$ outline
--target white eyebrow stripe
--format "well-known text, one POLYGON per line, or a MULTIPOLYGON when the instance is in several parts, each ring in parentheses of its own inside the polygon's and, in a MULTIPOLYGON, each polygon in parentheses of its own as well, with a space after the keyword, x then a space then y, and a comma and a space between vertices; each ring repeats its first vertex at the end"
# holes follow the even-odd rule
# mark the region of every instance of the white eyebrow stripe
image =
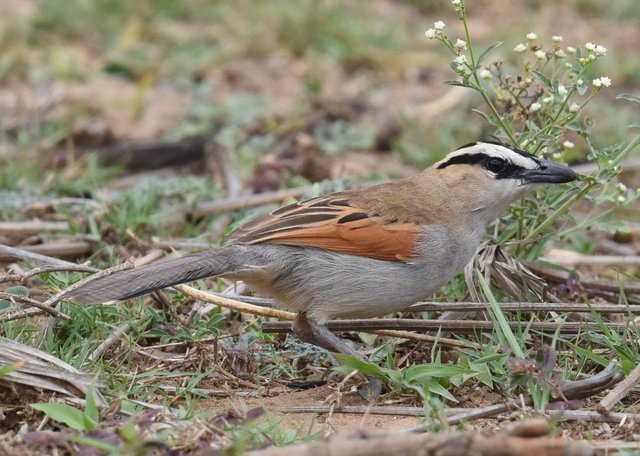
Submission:
POLYGON ((464 155, 484 154, 490 156, 503 159, 515 165, 525 169, 537 169, 539 166, 535 160, 528 158, 513 151, 506 147, 495 144, 479 142, 471 146, 460 149, 449 154, 433 166, 437 167, 454 157, 464 155))

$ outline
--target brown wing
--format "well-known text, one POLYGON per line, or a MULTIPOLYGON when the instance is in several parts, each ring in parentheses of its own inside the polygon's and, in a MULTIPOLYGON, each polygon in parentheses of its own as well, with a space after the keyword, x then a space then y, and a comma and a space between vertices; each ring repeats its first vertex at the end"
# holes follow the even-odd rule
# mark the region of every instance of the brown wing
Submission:
POLYGON ((230 238, 241 244, 272 243, 315 247, 378 259, 396 261, 406 261, 415 257, 415 237, 422 231, 416 223, 397 223, 386 221, 381 217, 370 213, 365 209, 351 205, 348 191, 328 195, 286 206, 247 223, 234 232, 230 238))

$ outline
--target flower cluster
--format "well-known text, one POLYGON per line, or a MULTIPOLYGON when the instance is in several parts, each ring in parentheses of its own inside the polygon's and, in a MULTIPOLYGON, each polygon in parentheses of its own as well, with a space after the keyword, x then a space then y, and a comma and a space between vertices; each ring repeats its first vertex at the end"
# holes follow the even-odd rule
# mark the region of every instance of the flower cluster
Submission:
MULTIPOLYGON (((429 39, 435 39, 443 43, 453 55, 451 67, 463 80, 454 84, 469 87, 479 91, 492 111, 496 126, 513 142, 526 142, 538 152, 544 148, 553 145, 562 150, 572 149, 576 146, 570 141, 563 138, 568 123, 579 116, 582 109, 599 90, 610 87, 612 82, 608 76, 601 76, 591 80, 590 87, 585 81, 591 64, 608 53, 605 46, 588 42, 582 47, 565 45, 563 35, 552 35, 550 45, 544 45, 544 39, 533 31, 526 34, 523 40, 511 48, 518 55, 522 66, 520 71, 515 74, 499 61, 485 66, 475 59, 467 28, 465 37, 451 39, 444 33, 445 23, 439 19, 424 34, 429 39)), ((452 0, 451 3, 461 20, 466 21, 464 2, 460 0, 452 0)))

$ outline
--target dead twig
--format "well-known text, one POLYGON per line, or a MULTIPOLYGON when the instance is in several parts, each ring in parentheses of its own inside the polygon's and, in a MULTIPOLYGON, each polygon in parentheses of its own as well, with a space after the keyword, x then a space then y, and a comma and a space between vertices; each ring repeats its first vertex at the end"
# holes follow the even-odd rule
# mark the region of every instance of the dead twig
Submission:
POLYGON ((314 191, 312 186, 305 186, 291 189, 281 190, 250 195, 244 195, 197 204, 191 215, 196 218, 199 218, 218 213, 234 211, 244 208, 279 202, 289 199, 298 199, 314 191))
POLYGON ((631 390, 640 382, 640 364, 632 370, 630 374, 614 387, 600 402, 597 407, 598 412, 605 414, 609 413, 615 404, 628 395, 631 390))
POLYGON ((504 430, 488 436, 476 431, 458 432, 439 434, 426 433, 422 434, 410 434, 391 431, 369 430, 360 430, 355 432, 334 434, 327 439, 282 448, 275 447, 249 452, 248 456, 306 456, 310 455, 327 456, 347 454, 351 456, 366 456, 374 454, 380 456, 395 456, 399 454, 412 455, 432 455, 447 456, 472 454, 478 456, 499 455, 506 456, 585 456, 594 454, 593 447, 586 442, 567 441, 561 438, 547 438, 541 436, 549 432, 548 425, 542 426, 536 423, 528 427, 532 431, 521 434, 521 429, 528 426, 525 422, 511 432, 504 430))
POLYGON ((0 261, 19 261, 28 260, 40 264, 50 265, 64 267, 74 267, 78 265, 72 263, 35 252, 25 248, 16 248, 0 244, 0 261))
POLYGON ((69 241, 53 242, 21 247, 25 250, 38 254, 53 257, 57 257, 74 258, 89 254, 93 251, 93 246, 91 242, 84 240, 77 241, 69 241))
MULTIPOLYGON (((284 311, 276 309, 272 309, 236 301, 220 296, 201 291, 183 284, 181 285, 175 285, 174 288, 183 293, 195 299, 211 303, 238 311, 257 315, 278 318, 284 320, 293 321, 295 317, 294 313, 284 311)), ((285 323, 290 329, 291 325, 289 323, 285 323)))
POLYGON ((99 272, 99 269, 91 267, 86 264, 78 265, 74 265, 70 263, 68 266, 62 266, 54 265, 35 268, 20 274, 11 274, 9 273, 0 275, 0 283, 12 281, 24 283, 27 280, 32 277, 40 274, 54 272, 81 272, 94 273, 99 272))
MULTIPOLYGON (((623 313, 640 314, 640 305, 627 305, 611 303, 600 303, 586 304, 567 302, 552 303, 546 302, 505 302, 499 304, 502 311, 525 312, 556 312, 579 313, 591 313, 592 311, 600 313, 623 313)), ((454 302, 422 301, 415 304, 404 310, 403 312, 420 312, 431 311, 435 312, 456 311, 481 312, 486 310, 486 304, 481 302, 458 301, 454 302)), ((248 296, 234 294, 226 296, 234 300, 264 307, 274 307, 274 299, 252 296, 248 296)), ((164 247, 160 243, 158 247, 164 247)))
POLYGON ((392 337, 422 342, 437 343, 444 346, 448 346, 460 348, 480 349, 480 344, 453 339, 422 334, 407 331, 391 330, 375 330, 373 331, 365 331, 373 334, 388 337, 392 337))
MULTIPOLYGON (((569 421, 602 422, 619 424, 632 423, 640 423, 640 413, 613 413, 605 414, 595 411, 571 410, 547 410, 543 413, 551 418, 569 421)), ((409 416, 420 417, 425 416, 425 409, 421 407, 395 406, 339 406, 333 408, 332 413, 352 414, 361 415, 368 413, 374 415, 409 416)), ((447 416, 456 417, 473 415, 475 419, 486 418, 493 416, 498 416, 507 411, 501 403, 490 406, 475 409, 465 408, 449 408, 444 411, 447 416), (494 413, 501 406, 503 411, 494 413)), ((331 406, 299 406, 281 408, 278 412, 289 414, 316 414, 320 415, 329 414, 331 406)))
POLYGON ((67 315, 56 309, 55 308, 28 297, 4 292, 0 292, 0 298, 6 299, 15 302, 19 302, 23 304, 37 308, 53 317, 61 318, 65 320, 70 320, 71 318, 67 315))
MULTIPOLYGON (((593 312, 604 313, 627 313, 636 314, 640 313, 640 305, 628 305, 605 303, 584 304, 565 302, 556 303, 538 302, 508 302, 499 304, 502 311, 525 312, 556 312, 579 313, 589 313, 593 312)), ((432 311, 460 311, 477 312, 486 311, 486 304, 481 302, 456 302, 450 303, 428 302, 420 302, 411 306, 407 311, 417 312, 432 311)))
POLYGON ((640 266, 640 256, 602 255, 583 255, 572 252, 568 252, 552 250, 549 254, 539 259, 539 260, 567 267, 586 266, 640 266))
POLYGON ((89 360, 94 361, 101 357, 104 353, 116 343, 118 342, 121 337, 129 333, 133 327, 133 323, 126 322, 116 328, 114 332, 99 345, 88 357, 89 360))
POLYGON ((68 231, 70 227, 68 222, 62 221, 7 221, 3 222, 0 222, 0 235, 23 236, 45 232, 51 232, 68 231))
MULTIPOLYGON (((450 331, 463 332, 490 331, 494 328, 492 321, 464 320, 451 320, 447 321, 426 319, 353 319, 351 320, 334 320, 327 323, 328 328, 335 332, 348 331, 395 330, 422 331, 450 331)), ((515 330, 527 327, 531 330, 548 333, 552 333, 558 330, 559 322, 509 322, 510 327, 515 330)), ((600 328, 597 324, 581 322, 563 322, 560 330, 560 334, 577 334, 592 331, 596 331, 600 328)), ((266 322, 262 325, 264 332, 287 333, 292 330, 289 324, 281 322, 266 322)), ((623 331, 628 325, 624 323, 608 323, 607 326, 613 331, 623 331)))
MULTIPOLYGON (((609 291, 618 293, 624 290, 625 294, 640 294, 640 283, 621 283, 616 281, 598 280, 582 280, 581 278, 580 283, 583 287, 598 289, 604 291, 609 291)), ((527 266, 537 274, 558 283, 566 283, 569 277, 569 273, 550 269, 531 262, 524 262, 527 266)))

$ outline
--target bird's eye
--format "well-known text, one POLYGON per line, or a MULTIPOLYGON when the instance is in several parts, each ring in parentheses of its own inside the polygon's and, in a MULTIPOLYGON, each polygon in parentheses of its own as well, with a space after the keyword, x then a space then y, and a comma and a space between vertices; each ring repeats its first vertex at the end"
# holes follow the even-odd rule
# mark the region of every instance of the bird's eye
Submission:
POLYGON ((506 165, 505 161, 499 158, 490 158, 486 160, 485 164, 485 168, 493 173, 498 173, 504 169, 506 165))

